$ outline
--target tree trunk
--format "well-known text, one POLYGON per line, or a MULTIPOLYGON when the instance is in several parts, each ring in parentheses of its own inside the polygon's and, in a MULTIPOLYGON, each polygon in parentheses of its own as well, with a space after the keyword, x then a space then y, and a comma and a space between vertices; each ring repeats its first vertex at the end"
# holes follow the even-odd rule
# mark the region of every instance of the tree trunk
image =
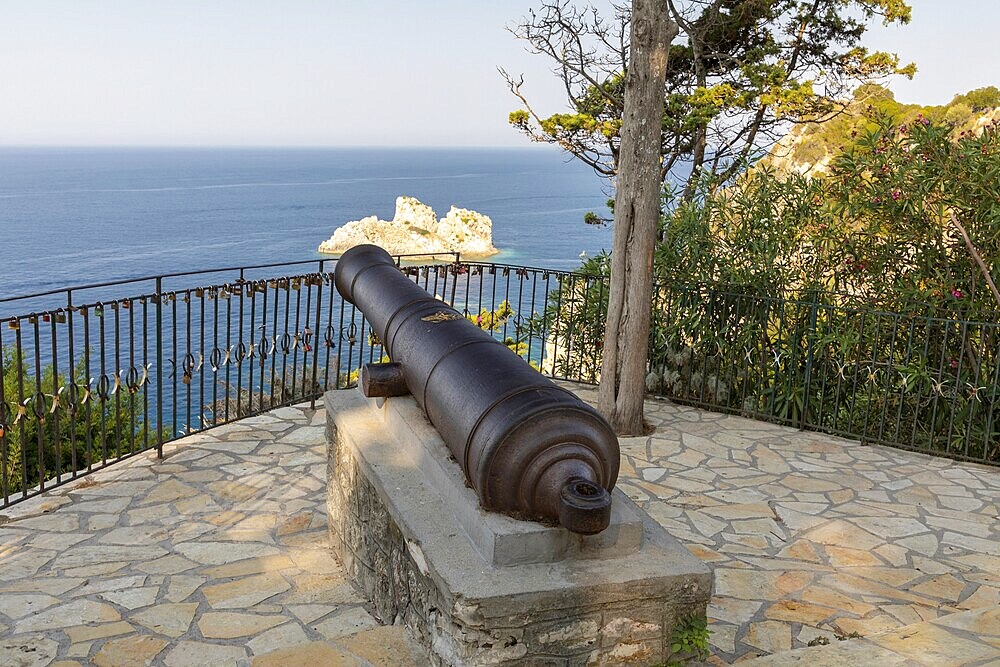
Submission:
POLYGON ((670 44, 678 32, 677 26, 669 17, 666 0, 633 0, 629 66, 625 81, 624 104, 614 210, 614 224, 608 313, 599 394, 599 408, 619 435, 640 435, 646 430, 643 412, 651 309, 652 261, 661 202, 660 153, 665 77, 670 44))

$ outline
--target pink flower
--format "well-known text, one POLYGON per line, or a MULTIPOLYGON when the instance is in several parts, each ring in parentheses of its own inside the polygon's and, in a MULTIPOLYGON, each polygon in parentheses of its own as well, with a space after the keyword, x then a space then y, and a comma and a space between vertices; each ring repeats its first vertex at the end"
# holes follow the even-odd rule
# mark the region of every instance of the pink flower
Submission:
POLYGON ((897 201, 901 198, 901 193, 899 189, 894 189, 891 194, 893 201, 897 201))
POLYGON ((962 291, 954 287, 951 291, 952 296, 957 299, 961 299, 965 295, 963 295, 962 291))
POLYGON ((872 203, 875 204, 879 204, 881 200, 880 201, 880 197, 877 196, 872 199, 872 203))
POLYGON ((950 359, 949 365, 952 369, 956 369, 958 366, 958 360, 954 358, 950 359))

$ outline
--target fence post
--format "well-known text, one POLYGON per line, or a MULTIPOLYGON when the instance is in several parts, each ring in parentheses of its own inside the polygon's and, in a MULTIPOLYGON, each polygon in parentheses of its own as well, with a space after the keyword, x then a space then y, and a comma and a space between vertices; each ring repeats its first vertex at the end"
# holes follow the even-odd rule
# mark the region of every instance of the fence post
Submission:
POLYGON ((157 417, 157 458, 163 459, 163 375, 162 302, 162 277, 157 277, 155 281, 156 327, 156 360, 157 403, 156 407, 157 417))
MULTIPOLYGON (((460 253, 456 252, 453 257, 455 257, 453 266, 455 273, 451 290, 451 296, 450 305, 454 308, 455 306, 456 290, 458 279, 458 271, 460 264, 460 253)), ((468 300, 468 295, 465 296, 468 300)))
POLYGON ((812 290, 811 295, 810 316, 808 328, 806 333, 807 339, 806 366, 805 371, 803 405, 802 414, 800 418, 799 429, 804 428, 808 426, 808 417, 815 350, 814 341, 817 334, 818 304, 818 295, 816 290, 812 290))
POLYGON ((315 389, 318 384, 319 330, 321 321, 322 299, 322 289, 324 281, 324 264, 325 260, 319 260, 319 278, 317 289, 315 323, 313 333, 313 339, 312 350, 313 354, 312 373, 312 389, 311 394, 310 409, 316 410, 316 400, 315 389))

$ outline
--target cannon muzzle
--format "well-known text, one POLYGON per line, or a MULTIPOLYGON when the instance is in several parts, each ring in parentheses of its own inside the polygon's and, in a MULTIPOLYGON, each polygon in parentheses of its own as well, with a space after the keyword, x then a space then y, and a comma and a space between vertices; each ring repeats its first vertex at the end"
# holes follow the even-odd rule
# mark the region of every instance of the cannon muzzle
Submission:
POLYGON ((374 245, 361 245, 348 250, 337 262, 334 279, 339 293, 363 312, 393 363, 361 369, 361 386, 368 396, 397 396, 409 390, 453 454, 486 509, 525 518, 555 521, 574 533, 593 534, 605 530, 610 520, 611 491, 618 477, 620 455, 617 437, 603 417, 573 394, 537 372, 509 348, 442 301, 433 297, 401 273, 389 253, 374 245))

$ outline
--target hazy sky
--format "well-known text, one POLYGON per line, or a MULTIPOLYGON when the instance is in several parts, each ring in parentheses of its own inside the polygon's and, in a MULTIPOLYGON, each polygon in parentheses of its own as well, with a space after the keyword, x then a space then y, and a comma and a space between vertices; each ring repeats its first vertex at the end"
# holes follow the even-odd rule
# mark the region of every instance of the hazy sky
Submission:
MULTIPOLYGON (((525 0, 0 0, 0 145, 525 145, 525 141, 506 124, 507 112, 517 106, 496 71, 497 64, 527 75, 528 89, 540 111, 562 110, 561 92, 544 59, 529 55, 504 28, 534 4, 525 0)), ((896 83, 897 99, 940 104, 971 88, 1000 83, 1000 50, 995 32, 1000 22, 1000 0, 912 0, 914 19, 908 27, 874 31, 869 43, 917 61, 920 72, 914 81, 896 83)))

